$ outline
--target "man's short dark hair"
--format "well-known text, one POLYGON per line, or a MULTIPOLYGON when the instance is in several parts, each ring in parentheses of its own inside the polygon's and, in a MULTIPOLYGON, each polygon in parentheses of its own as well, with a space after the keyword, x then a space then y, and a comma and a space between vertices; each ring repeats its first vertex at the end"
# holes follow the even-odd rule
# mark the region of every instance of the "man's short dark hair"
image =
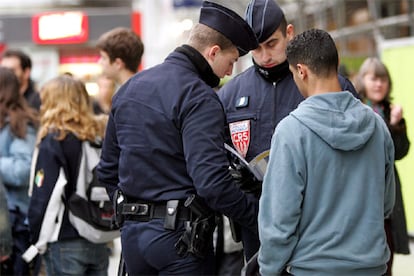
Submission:
POLYGON ((310 29, 294 37, 289 43, 286 50, 287 57, 289 64, 295 66, 298 64, 306 64, 312 72, 318 76, 326 77, 334 73, 337 74, 338 62, 338 52, 334 41, 330 35, 325 31, 317 29, 310 29))
POLYGON ((16 49, 8 49, 2 54, 2 58, 6 58, 15 57, 19 59, 21 68, 24 72, 25 69, 31 69, 32 67, 32 62, 30 58, 27 54, 20 50, 16 49))
POLYGON ((119 27, 102 34, 97 43, 97 48, 107 53, 111 62, 114 62, 116 58, 120 58, 125 64, 126 68, 132 72, 136 72, 141 62, 142 57, 144 50, 144 45, 140 37, 135 33, 131 29, 122 27, 119 27))

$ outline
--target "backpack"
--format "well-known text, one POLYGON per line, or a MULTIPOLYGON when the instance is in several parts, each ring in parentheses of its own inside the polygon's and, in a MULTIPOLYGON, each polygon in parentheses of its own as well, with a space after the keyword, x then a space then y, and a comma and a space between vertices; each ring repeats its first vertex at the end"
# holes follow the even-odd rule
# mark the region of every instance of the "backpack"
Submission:
POLYGON ((71 223, 82 237, 94 243, 104 243, 112 240, 120 236, 119 228, 116 227, 112 220, 114 213, 113 207, 105 188, 98 180, 96 173, 96 167, 99 163, 101 148, 99 145, 92 144, 85 140, 82 144, 82 151, 80 158, 79 171, 75 190, 67 201, 67 205, 69 213, 69 219, 71 223))

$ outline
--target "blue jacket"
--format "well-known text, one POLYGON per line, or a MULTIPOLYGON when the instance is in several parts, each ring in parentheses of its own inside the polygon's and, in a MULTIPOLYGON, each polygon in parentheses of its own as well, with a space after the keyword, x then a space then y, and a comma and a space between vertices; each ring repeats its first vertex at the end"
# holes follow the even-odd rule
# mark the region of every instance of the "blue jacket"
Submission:
MULTIPOLYGON (((304 99, 294 82, 293 77, 287 66, 279 72, 280 78, 276 81, 270 81, 264 78, 255 66, 252 66, 245 71, 232 79, 219 90, 218 94, 225 108, 228 124, 249 120, 249 133, 244 137, 248 142, 248 147, 245 159, 250 162, 253 158, 261 153, 270 149, 271 138, 275 128, 279 122, 298 106, 299 103, 304 99)), ((339 75, 341 84, 344 90, 350 90, 356 97, 357 93, 350 81, 339 75)), ((233 137, 233 146, 235 143, 235 137, 233 137)), ((231 140, 228 144, 232 144, 231 140)))
POLYGON ((276 275, 287 265, 293 275, 383 275, 386 270, 386 263, 390 255, 388 250, 384 228, 384 218, 390 214, 394 204, 395 188, 393 164, 394 160, 394 147, 390 134, 384 121, 368 107, 356 100, 348 91, 311 96, 301 103, 296 110, 279 123, 273 135, 268 168, 264 181, 259 211, 259 235, 261 243, 258 259, 261 275, 276 275))
POLYGON ((23 214, 27 214, 29 203, 29 198, 28 194, 30 171, 31 161, 36 139, 36 131, 33 127, 28 126, 26 137, 24 139, 16 137, 11 133, 9 124, 6 124, 0 131, 0 176, 2 179, 6 188, 8 204, 9 210, 16 210, 18 207, 23 214))
MULTIPOLYGON (((195 64, 194 56, 200 55, 194 49, 191 56, 176 50, 169 55, 163 63, 137 74, 121 87, 114 97, 103 146, 101 159, 98 169, 98 177, 107 187, 111 196, 116 188, 120 188, 127 196, 146 201, 161 202, 173 199, 186 199, 190 194, 195 193, 202 197, 211 208, 234 218, 257 232, 254 221, 257 217, 257 201, 243 194, 233 182, 228 170, 228 162, 224 147, 225 116, 221 103, 214 90, 203 80, 207 76, 195 64)), ((209 64, 203 58, 205 64, 209 64)))

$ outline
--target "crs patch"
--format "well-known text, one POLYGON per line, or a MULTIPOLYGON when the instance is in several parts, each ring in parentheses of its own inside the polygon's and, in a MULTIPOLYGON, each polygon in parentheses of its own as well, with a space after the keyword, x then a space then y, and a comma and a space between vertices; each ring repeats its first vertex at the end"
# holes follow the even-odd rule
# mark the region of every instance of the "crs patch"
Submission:
POLYGON ((241 121, 230 123, 229 125, 230 133, 233 145, 239 153, 241 156, 246 157, 250 141, 250 120, 243 120, 245 121, 241 121))

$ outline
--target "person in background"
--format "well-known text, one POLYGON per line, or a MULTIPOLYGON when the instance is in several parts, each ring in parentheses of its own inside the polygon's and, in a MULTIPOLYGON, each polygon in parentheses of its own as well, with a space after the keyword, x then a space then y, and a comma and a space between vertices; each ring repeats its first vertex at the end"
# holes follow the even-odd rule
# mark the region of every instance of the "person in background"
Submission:
POLYGON ((29 235, 29 227, 27 223, 27 216, 30 199, 28 193, 31 161, 36 139, 36 132, 38 125, 38 116, 37 111, 29 107, 19 90, 19 82, 13 71, 0 65, 0 177, 6 189, 6 193, 8 208, 10 215, 10 222, 12 227, 13 245, 13 250, 10 258, 2 264, 1 275, 28 275, 34 271, 38 258, 28 265, 22 258, 22 254, 30 246, 29 235))
POLYGON ((8 209, 7 201, 6 192, 4 185, 0 178, 0 274, 3 275, 5 274, 6 268, 3 268, 3 263, 9 258, 12 253, 13 240, 12 235, 12 231, 10 221, 10 217, 8 209))
POLYGON ((104 75, 102 75, 98 77, 97 82, 98 88, 98 92, 96 96, 94 96, 93 107, 95 115, 96 114, 109 114, 112 104, 112 98, 114 94, 116 89, 114 80, 104 75))
MULTIPOLYGON (((253 65, 243 72, 230 80, 217 92, 225 108, 230 136, 228 143, 232 146, 249 162, 256 157, 269 151, 271 138, 275 128, 279 122, 298 106, 300 102, 304 99, 294 82, 292 74, 289 69, 285 51, 288 43, 294 36, 294 26, 287 23, 284 13, 274 0, 250 0, 246 12, 246 20, 254 31, 258 39, 259 47, 251 50, 253 65)), ((260 244, 258 236, 251 233, 244 233, 244 237, 251 237, 243 240, 245 258, 248 260, 258 251, 260 244)), ((248 179, 242 179, 242 184, 247 190, 259 191, 256 196, 260 195, 260 183, 252 182, 248 179)), ((358 96, 351 82, 346 78, 339 76, 341 87, 345 90, 351 91, 355 96, 358 96)), ((242 233, 247 231, 242 226, 242 233)))
POLYGON ((338 78, 338 54, 334 41, 325 30, 311 29, 296 36, 288 45, 286 51, 289 64, 294 80, 305 99, 300 105, 279 123, 272 138, 269 163, 263 182, 263 191, 260 199, 258 223, 261 244, 258 259, 261 275, 274 275, 284 273, 295 275, 382 275, 386 272, 386 264, 390 255, 384 230, 384 218, 391 214, 395 199, 394 160, 394 148, 391 136, 384 121, 376 114, 348 91, 343 91, 338 78))
POLYGON ((40 100, 39 93, 35 89, 34 83, 31 79, 32 62, 30 58, 27 54, 20 50, 16 49, 7 49, 2 55, 0 65, 12 69, 17 77, 19 81, 20 85, 19 91, 24 97, 27 101, 30 106, 38 111, 40 107, 40 100))
POLYGON ((101 35, 96 46, 99 50, 100 56, 99 63, 102 67, 102 74, 114 80, 118 85, 122 85, 124 83, 138 71, 144 51, 144 46, 140 37, 129 28, 117 27, 101 35))
POLYGON ((199 21, 192 29, 187 43, 177 48, 160 64, 136 74, 125 83, 114 96, 101 156, 97 172, 99 180, 105 184, 112 200, 120 204, 124 220, 121 232, 122 253, 128 274, 137 275, 167 274, 172 275, 212 275, 215 270, 213 243, 214 224, 210 219, 216 212, 227 215, 257 234, 257 199, 242 192, 233 181, 228 169, 229 163, 224 149, 225 127, 225 114, 221 103, 213 88, 219 85, 220 78, 232 73, 233 66, 240 56, 257 47, 256 37, 245 21, 231 9, 213 2, 204 1, 201 7, 199 21), (195 226, 199 218, 208 223, 203 226, 195 226), (187 208, 185 203, 193 202, 187 208))
MULTIPOLYGON (((396 104, 392 104, 391 99, 392 83, 390 75, 385 65, 377 57, 370 57, 363 62, 356 77, 356 81, 355 86, 360 94, 361 100, 381 116, 386 123, 390 131, 394 143, 395 153, 395 160, 400 160, 406 156, 409 150, 410 144, 407 134, 406 122, 403 116, 403 110, 401 106, 396 104)), ((393 257, 394 253, 409 254, 409 237, 407 231, 406 219, 405 215, 401 183, 396 168, 394 166, 396 182, 396 199, 394 208, 390 217, 385 220, 385 229, 387 236, 388 245, 391 251, 391 256, 388 265, 387 275, 392 275, 392 271, 393 257)))
POLYGON ((69 198, 81 176, 78 171, 82 144, 83 140, 95 143, 101 140, 104 134, 107 116, 95 116, 92 109, 92 104, 83 82, 72 77, 66 76, 58 76, 47 82, 41 89, 41 117, 37 140, 38 153, 34 168, 33 187, 28 217, 34 254, 43 254, 47 275, 106 275, 109 263, 109 251, 105 243, 95 244, 81 237, 70 222, 64 199, 69 198))

